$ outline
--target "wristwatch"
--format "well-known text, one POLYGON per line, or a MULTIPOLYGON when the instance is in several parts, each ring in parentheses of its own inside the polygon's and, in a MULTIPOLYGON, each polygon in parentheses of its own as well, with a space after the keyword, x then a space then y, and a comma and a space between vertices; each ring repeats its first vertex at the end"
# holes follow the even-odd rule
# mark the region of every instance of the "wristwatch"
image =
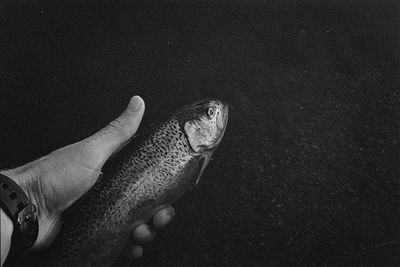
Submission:
POLYGON ((18 184, 10 178, 0 173, 0 194, 1 198, 0 205, 3 211, 9 216, 13 223, 14 229, 12 236, 10 252, 9 254, 17 254, 30 247, 34 244, 37 238, 39 229, 37 217, 37 210, 35 205, 31 203, 26 194, 18 184))

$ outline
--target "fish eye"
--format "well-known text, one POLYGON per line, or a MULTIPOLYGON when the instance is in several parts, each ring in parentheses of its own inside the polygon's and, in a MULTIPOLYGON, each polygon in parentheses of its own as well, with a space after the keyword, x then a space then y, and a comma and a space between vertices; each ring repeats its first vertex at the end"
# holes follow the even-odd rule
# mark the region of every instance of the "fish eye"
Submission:
POLYGON ((205 114, 210 121, 213 117, 214 117, 215 113, 213 108, 211 107, 207 107, 205 110, 205 114))

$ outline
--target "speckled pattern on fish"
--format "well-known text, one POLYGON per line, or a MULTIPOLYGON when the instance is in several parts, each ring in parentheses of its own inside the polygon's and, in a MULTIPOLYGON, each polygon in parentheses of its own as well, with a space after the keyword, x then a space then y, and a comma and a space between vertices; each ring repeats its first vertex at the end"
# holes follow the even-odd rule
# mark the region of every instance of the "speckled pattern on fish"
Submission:
POLYGON ((224 133, 227 121, 228 109, 226 104, 216 100, 204 100, 184 107, 154 129, 152 133, 143 141, 133 140, 107 162, 103 170, 103 174, 93 188, 80 199, 67 213, 65 217, 65 222, 50 251, 34 260, 35 264, 39 266, 110 266, 116 259, 129 238, 133 222, 144 222, 150 219, 158 207, 172 203, 195 184, 224 133), (209 141, 195 148, 199 141, 194 144, 190 143, 192 132, 196 132, 195 137, 205 135, 204 139, 209 141), (194 124, 191 133, 184 132, 194 124), (210 140, 210 133, 214 134, 210 140))

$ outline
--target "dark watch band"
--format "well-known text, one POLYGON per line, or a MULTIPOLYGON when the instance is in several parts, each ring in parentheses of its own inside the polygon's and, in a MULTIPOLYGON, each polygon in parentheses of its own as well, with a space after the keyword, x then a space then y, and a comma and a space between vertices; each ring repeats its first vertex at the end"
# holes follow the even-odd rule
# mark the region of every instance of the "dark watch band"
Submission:
POLYGON ((0 174, 0 192, 1 198, 0 205, 2 209, 11 219, 14 225, 14 230, 12 236, 10 254, 15 254, 20 252, 25 249, 29 248, 33 245, 37 238, 38 232, 38 223, 37 219, 36 208, 34 204, 32 204, 25 193, 17 183, 7 176, 0 174))

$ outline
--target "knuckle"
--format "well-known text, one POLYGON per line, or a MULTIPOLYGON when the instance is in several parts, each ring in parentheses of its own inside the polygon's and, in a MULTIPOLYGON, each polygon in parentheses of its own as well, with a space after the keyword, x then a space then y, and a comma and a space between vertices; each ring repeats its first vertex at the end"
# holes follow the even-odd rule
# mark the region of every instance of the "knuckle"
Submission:
POLYGON ((125 139, 130 137, 130 129, 129 125, 124 124, 120 119, 117 119, 109 123, 108 128, 111 129, 109 130, 117 133, 120 135, 125 139))
POLYGON ((119 118, 116 119, 110 122, 108 126, 112 129, 114 130, 118 130, 117 131, 123 128, 124 126, 122 122, 119 118))

